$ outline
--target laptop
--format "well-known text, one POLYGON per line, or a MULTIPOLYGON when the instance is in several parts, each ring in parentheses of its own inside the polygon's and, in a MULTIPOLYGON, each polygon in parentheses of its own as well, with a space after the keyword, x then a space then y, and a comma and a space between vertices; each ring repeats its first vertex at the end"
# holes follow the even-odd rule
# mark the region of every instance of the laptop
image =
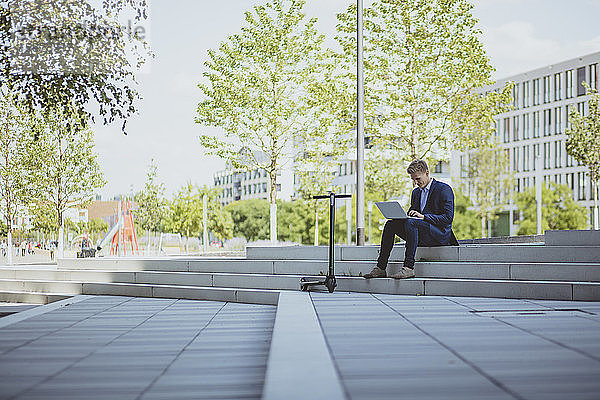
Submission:
POLYGON ((403 219, 412 218, 419 219, 415 217, 409 217, 404 210, 398 201, 386 201, 382 202, 374 202, 386 219, 403 219))

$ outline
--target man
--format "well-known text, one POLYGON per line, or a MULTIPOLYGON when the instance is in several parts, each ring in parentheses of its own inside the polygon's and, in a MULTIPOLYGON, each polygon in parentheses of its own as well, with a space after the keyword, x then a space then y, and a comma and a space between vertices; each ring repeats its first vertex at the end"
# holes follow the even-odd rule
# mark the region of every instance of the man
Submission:
POLYGON ((368 279, 372 278, 387 277, 386 270, 388 261, 394 242, 395 235, 401 236, 406 242, 404 262, 397 274, 391 275, 391 277, 400 279, 414 277, 415 254, 417 246, 434 246, 459 245, 451 229, 454 213, 454 196, 451 187, 430 177, 428 167, 424 160, 413 160, 408 167, 407 171, 416 187, 413 191, 411 197, 411 205, 407 215, 413 218, 387 220, 382 236, 380 252, 377 262, 377 266, 369 273, 363 276, 368 279))

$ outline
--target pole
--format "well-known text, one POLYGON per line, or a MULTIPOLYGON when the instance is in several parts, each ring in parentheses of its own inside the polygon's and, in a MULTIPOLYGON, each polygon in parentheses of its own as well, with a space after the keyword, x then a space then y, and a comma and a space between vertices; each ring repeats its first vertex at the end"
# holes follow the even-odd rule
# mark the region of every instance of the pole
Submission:
POLYGON ((351 229, 351 219, 352 221, 351 214, 352 203, 351 199, 349 199, 345 202, 346 204, 346 210, 347 230, 347 244, 350 245, 352 241, 351 236, 352 238, 351 229))
POLYGON ((364 245, 365 241, 365 204, 364 181, 364 76, 363 53, 363 0, 357 0, 357 152, 356 175, 357 179, 356 190, 357 194, 356 201, 356 230, 357 228, 356 241, 358 246, 364 245))
POLYGON ((538 235, 542 234, 542 170, 541 156, 539 152, 535 155, 536 179, 535 185, 536 201, 536 213, 537 229, 536 231, 538 235))
POLYGON ((371 226, 372 224, 371 220, 373 207, 373 202, 371 201, 369 201, 368 206, 369 219, 368 220, 368 239, 369 237, 368 243, 371 244, 372 242, 371 230, 372 230, 371 226))
POLYGON ((207 205, 208 201, 207 196, 205 193, 203 196, 203 253, 206 254, 207 250, 208 235, 207 224, 207 205))
POLYGON ((331 192, 329 198, 330 196, 330 231, 329 254, 328 276, 333 274, 334 252, 335 228, 335 193, 331 192))

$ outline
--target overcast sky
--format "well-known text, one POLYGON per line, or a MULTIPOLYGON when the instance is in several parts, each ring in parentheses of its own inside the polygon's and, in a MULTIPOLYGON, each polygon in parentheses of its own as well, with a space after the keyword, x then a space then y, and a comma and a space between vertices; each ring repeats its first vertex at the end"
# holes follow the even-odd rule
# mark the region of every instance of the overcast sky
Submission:
MULTIPOLYGON (((147 71, 138 76, 138 89, 143 98, 139 105, 139 113, 128 122, 128 136, 122 135, 119 123, 112 126, 96 126, 96 143, 101 165, 108 183, 100 192, 105 198, 137 191, 143 187, 148 166, 153 158, 158 162, 159 179, 166 183, 168 195, 172 194, 188 181, 201 185, 212 185, 212 175, 225 166, 221 160, 204 156, 197 137, 204 128, 194 123, 195 110, 200 98, 200 92, 196 85, 201 79, 207 50, 216 48, 229 35, 237 32, 242 25, 244 11, 268 0, 148 0, 151 5, 149 27, 151 45, 156 56, 151 62, 147 71)), ((505 77, 600 50, 600 0, 474 0, 474 14, 479 19, 483 42, 496 72, 495 78, 505 77)), ((307 0, 306 13, 318 18, 321 31, 332 38, 335 33, 336 13, 344 10, 351 1, 345 0, 307 0)), ((365 0, 366 7, 372 0, 365 0)))

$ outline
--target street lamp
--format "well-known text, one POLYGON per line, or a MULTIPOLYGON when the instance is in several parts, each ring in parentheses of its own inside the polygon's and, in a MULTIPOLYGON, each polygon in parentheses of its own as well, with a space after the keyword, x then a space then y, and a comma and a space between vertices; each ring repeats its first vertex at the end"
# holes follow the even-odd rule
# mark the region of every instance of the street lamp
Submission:
POLYGON ((364 245, 365 239, 364 224, 365 218, 364 169, 364 76, 363 53, 363 0, 357 0, 357 143, 357 155, 356 174, 357 180, 356 189, 357 193, 356 222, 356 226, 357 232, 356 237, 358 246, 364 245))
POLYGON ((368 223, 369 231, 368 229, 369 234, 368 236, 369 240, 368 241, 370 245, 372 243, 371 230, 371 219, 373 207, 373 202, 371 201, 369 201, 368 206, 368 210, 369 216, 368 223))

